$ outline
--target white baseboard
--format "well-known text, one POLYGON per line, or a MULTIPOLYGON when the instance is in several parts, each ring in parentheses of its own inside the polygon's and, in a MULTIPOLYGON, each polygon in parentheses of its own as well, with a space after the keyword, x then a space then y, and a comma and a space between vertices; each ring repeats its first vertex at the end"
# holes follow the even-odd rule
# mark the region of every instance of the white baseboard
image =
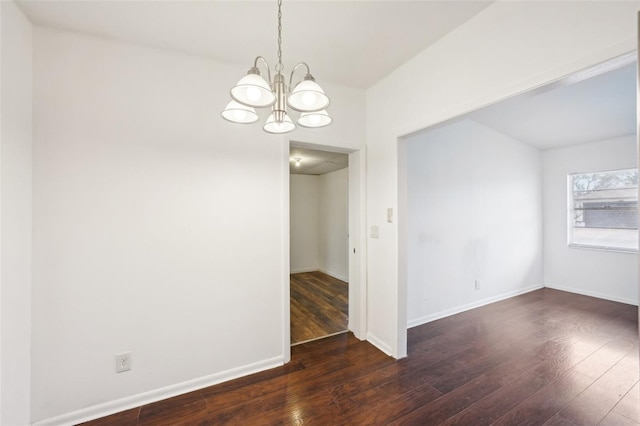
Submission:
POLYGON ((290 270, 290 274, 304 273, 311 272, 315 272, 320 270, 320 268, 318 267, 314 267, 312 268, 304 268, 292 269, 290 270))
POLYGON ((346 276, 332 272, 323 268, 319 268, 319 271, 328 275, 339 280, 343 281, 348 283, 348 276, 346 276))
POLYGON ((310 268, 294 269, 290 270, 290 274, 304 273, 313 272, 319 271, 332 277, 337 279, 348 283, 348 276, 341 275, 320 267, 315 267, 317 268, 310 268))
POLYGON ((564 286, 553 284, 545 284, 545 287, 562 291, 579 294, 592 297, 613 301, 628 304, 637 306, 639 305, 638 300, 634 300, 629 298, 620 297, 606 294, 568 286, 564 286))
POLYGON ((516 296, 540 289, 544 287, 544 285, 541 284, 529 287, 512 291, 480 300, 475 302, 442 311, 422 317, 407 321, 407 327, 411 328, 446 317, 479 307, 516 296))
POLYGON ((391 347, 390 347, 380 339, 378 338, 374 335, 370 333, 367 333, 366 340, 383 352, 389 356, 393 356, 392 353, 393 352, 391 347))
POLYGON ((161 388, 128 397, 89 407, 80 410, 32 423, 36 426, 60 426, 73 425, 103 417, 123 411, 183 394, 251 374, 284 365, 283 358, 279 356, 240 367, 161 388))

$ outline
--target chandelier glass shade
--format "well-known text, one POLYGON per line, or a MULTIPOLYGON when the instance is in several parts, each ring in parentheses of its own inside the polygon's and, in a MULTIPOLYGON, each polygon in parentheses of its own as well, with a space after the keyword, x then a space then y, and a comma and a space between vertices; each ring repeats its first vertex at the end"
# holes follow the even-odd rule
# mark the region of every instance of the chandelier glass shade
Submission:
POLYGON ((278 113, 277 111, 271 113, 262 129, 266 132, 275 134, 282 133, 286 133, 293 130, 297 127, 285 112, 280 119, 277 115, 278 113))
POLYGON ((228 103, 226 108, 222 113, 222 117, 227 120, 236 123, 246 124, 255 123, 259 118, 254 108, 243 105, 233 100, 228 103))
POLYGON ((322 111, 300 113, 301 114, 298 120, 298 124, 303 127, 312 128, 317 128, 326 126, 332 123, 332 119, 329 115, 326 110, 321 110, 322 111))
POLYGON ((276 74, 271 79, 271 70, 266 60, 261 56, 256 57, 254 64, 249 70, 230 91, 232 100, 222 113, 222 117, 231 122, 241 124, 248 124, 256 122, 259 118, 254 108, 264 108, 271 107, 271 113, 262 129, 266 132, 280 134, 295 130, 296 125, 288 114, 287 107, 300 113, 297 123, 302 127, 315 128, 327 126, 333 121, 326 110, 330 102, 329 98, 311 74, 309 67, 306 63, 302 62, 293 67, 290 76, 288 86, 282 73, 284 66, 282 62, 281 37, 282 28, 281 21, 281 10, 282 0, 278 0, 278 62, 275 67, 276 74), (295 72, 300 67, 306 67, 306 73, 303 79, 296 84, 292 85, 295 72), (260 63, 266 67, 268 80, 263 79, 259 67, 260 63))
POLYGON ((243 77, 231 90, 231 95, 234 100, 245 105, 256 108, 268 107, 272 105, 276 102, 276 96, 271 90, 269 84, 261 77, 259 73, 250 73, 243 77))
POLYGON ((300 112, 312 112, 322 110, 326 108, 329 105, 330 101, 320 86, 314 81, 312 76, 309 73, 302 82, 298 83, 287 99, 288 106, 300 112))

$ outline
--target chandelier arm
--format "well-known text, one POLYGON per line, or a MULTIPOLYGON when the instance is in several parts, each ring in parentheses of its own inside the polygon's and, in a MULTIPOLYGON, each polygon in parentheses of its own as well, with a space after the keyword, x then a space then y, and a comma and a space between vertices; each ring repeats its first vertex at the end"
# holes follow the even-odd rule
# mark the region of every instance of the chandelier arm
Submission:
POLYGON ((255 59, 254 64, 254 68, 258 69, 258 61, 261 60, 264 64, 267 70, 268 78, 268 83, 271 84, 272 80, 271 74, 270 71, 270 67, 268 63, 265 58, 261 56, 257 56, 255 59))
POLYGON ((301 63, 296 64, 292 70, 290 77, 289 87, 292 87, 292 82, 293 76, 298 67, 302 66, 306 67, 307 73, 306 75, 310 76, 310 69, 308 65, 304 62, 299 62, 301 63))

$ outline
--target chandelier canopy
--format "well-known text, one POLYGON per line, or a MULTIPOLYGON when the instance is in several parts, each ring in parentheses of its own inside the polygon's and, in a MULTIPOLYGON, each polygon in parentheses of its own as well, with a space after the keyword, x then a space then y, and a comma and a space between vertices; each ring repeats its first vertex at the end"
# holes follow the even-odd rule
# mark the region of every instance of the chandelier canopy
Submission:
POLYGON ((262 108, 271 107, 271 112, 263 127, 264 132, 279 134, 293 131, 297 126, 287 114, 287 107, 300 113, 297 124, 303 127, 312 128, 324 127, 332 123, 332 119, 326 110, 330 102, 329 98, 311 74, 307 63, 301 62, 294 66, 291 72, 288 86, 283 75, 284 67, 282 60, 282 26, 281 22, 282 14, 281 10, 282 0, 278 0, 278 62, 275 67, 276 73, 272 80, 270 67, 265 59, 261 56, 256 57, 254 64, 247 73, 230 91, 232 99, 221 114, 223 118, 233 123, 244 124, 255 123, 259 118, 255 108, 262 108), (293 85, 294 72, 303 66, 307 71, 301 81, 293 85), (268 74, 268 82, 263 78, 258 67, 260 62, 265 66, 268 74))

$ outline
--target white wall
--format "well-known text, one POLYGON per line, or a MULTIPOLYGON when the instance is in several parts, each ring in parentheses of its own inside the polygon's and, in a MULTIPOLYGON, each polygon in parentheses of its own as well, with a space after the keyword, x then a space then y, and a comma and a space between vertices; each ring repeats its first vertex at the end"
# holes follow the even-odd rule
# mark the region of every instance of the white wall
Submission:
POLYGON ((542 287, 542 223, 541 158, 539 151, 516 140, 512 139, 474 121, 468 119, 409 137, 407 141, 408 212, 408 326, 415 326, 459 311, 542 287), (479 280, 479 289, 475 290, 475 280, 479 280))
POLYGON ((290 268, 292 273, 315 271, 320 270, 320 248, 319 244, 320 236, 320 178, 316 175, 308 175, 290 174, 290 268))
POLYGON ((31 216, 32 196, 31 192, 32 150, 32 26, 13 2, 1 2, 1 61, 2 65, 1 94, 0 201, 1 256, 0 261, 0 322, 1 326, 0 339, 0 425, 30 425, 31 379, 31 243, 32 233, 31 216))
POLYGON ((640 5, 639 1, 619 2, 598 1, 563 2, 547 1, 525 2, 498 1, 415 57, 367 91, 367 210, 368 225, 379 225, 379 239, 368 238, 368 339, 383 350, 397 357, 406 356, 406 281, 397 279, 401 276, 398 245, 398 222, 386 223, 386 211, 390 207, 397 211, 399 195, 398 137, 424 128, 635 49, 636 45, 636 14, 640 5))
POLYGON ((33 382, 33 419, 40 420, 129 397, 132 404, 143 398, 176 392, 283 362, 283 355, 282 240, 284 232, 282 200, 288 191, 284 173, 288 146, 282 139, 268 136, 257 127, 238 127, 219 119, 229 86, 243 71, 204 59, 37 28, 35 40, 35 72, 33 382), (133 351, 133 371, 121 374, 114 373, 114 354, 124 351, 133 351))
POLYGON ((320 270, 334 277, 349 282, 349 256, 348 252, 349 248, 349 196, 348 185, 349 181, 348 168, 336 171, 319 176, 320 183, 319 248, 320 270))
POLYGON ((365 128, 366 114, 365 103, 365 90, 346 87, 329 82, 317 80, 332 101, 327 110, 333 119, 332 124, 325 127, 312 129, 299 126, 294 132, 287 134, 292 142, 296 142, 299 147, 309 143, 309 148, 315 149, 319 146, 338 148, 338 152, 342 152, 362 149, 365 145, 365 128))
POLYGON ((544 185, 544 280, 546 286, 626 303, 638 304, 638 254, 610 252, 567 247, 567 174, 572 173, 612 170, 637 167, 636 136, 630 135, 616 139, 545 151, 543 155, 544 185))
POLYGON ((290 244, 291 273, 314 271, 319 270, 344 281, 348 281, 348 221, 349 217, 348 206, 348 168, 321 175, 303 175, 291 174, 290 179, 290 196, 291 204, 290 221, 291 227, 290 244))

